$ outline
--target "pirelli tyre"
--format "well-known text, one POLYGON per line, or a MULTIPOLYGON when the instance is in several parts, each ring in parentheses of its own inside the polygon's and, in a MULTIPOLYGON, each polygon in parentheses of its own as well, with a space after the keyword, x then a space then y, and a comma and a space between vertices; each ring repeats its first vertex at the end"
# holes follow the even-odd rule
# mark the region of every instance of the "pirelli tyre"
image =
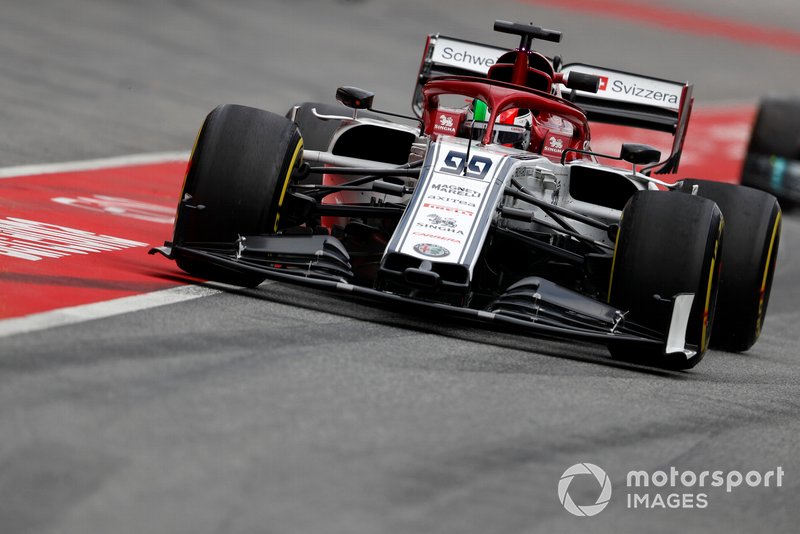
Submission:
POLYGON ((772 193, 786 206, 793 206, 800 203, 800 137, 797 126, 800 122, 800 95, 770 95, 761 100, 752 131, 743 167, 741 184, 772 193))
POLYGON ((773 195, 747 187, 729 184, 686 178, 679 189, 690 194, 696 185, 696 195, 712 200, 719 205, 725 220, 725 243, 721 256, 722 267, 712 347, 737 352, 745 351, 753 346, 760 334, 765 319, 777 257, 780 238, 782 213, 777 200, 773 195))
POLYGON ((616 242, 609 287, 609 302, 627 313, 624 319, 659 332, 666 338, 672 318, 672 300, 676 295, 689 294, 693 295, 685 336, 685 348, 691 352, 665 352, 666 346, 614 344, 609 345, 610 352, 616 358, 667 368, 682 369, 693 367, 701 360, 708 348, 714 315, 719 278, 719 254, 722 240, 723 222, 721 211, 714 202, 701 197, 657 191, 641 191, 632 196, 624 208, 616 242))
MULTIPOLYGON (((302 161, 303 140, 296 125, 286 118, 263 110, 237 105, 222 105, 213 110, 207 117, 199 132, 189 163, 178 209, 173 239, 174 244, 223 251, 232 250, 239 236, 275 233, 280 226, 280 217, 287 186, 293 171, 302 161)), ((179 256, 176 261, 183 270, 198 277, 252 288, 263 281, 263 277, 240 273, 217 266, 211 266, 193 259, 179 256)))

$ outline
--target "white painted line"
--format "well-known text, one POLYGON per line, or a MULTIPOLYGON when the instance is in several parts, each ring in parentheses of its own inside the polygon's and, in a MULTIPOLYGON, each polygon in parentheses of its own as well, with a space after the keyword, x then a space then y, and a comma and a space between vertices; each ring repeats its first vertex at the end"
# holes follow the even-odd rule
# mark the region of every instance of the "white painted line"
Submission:
MULTIPOLYGON (((204 286, 186 285, 150 293, 83 305, 70 307, 19 317, 0 320, 0 338, 25 333, 115 316, 218 294, 223 291, 204 286)), ((191 154, 187 151, 138 154, 79 161, 19 166, 0 168, 0 179, 24 176, 32 176, 57 173, 83 171, 130 166, 175 162, 186 162, 191 154)), ((219 283, 218 287, 229 287, 219 283)))
POLYGON ((7 178, 69 172, 95 170, 108 168, 174 162, 187 162, 190 154, 187 150, 186 151, 167 152, 139 154, 70 162, 30 165, 0 168, 0 179, 7 178))
POLYGON ((71 307, 14 318, 0 320, 0 338, 84 322, 167 305, 209 296, 221 293, 222 291, 203 286, 189 285, 159 291, 101 302, 71 307))

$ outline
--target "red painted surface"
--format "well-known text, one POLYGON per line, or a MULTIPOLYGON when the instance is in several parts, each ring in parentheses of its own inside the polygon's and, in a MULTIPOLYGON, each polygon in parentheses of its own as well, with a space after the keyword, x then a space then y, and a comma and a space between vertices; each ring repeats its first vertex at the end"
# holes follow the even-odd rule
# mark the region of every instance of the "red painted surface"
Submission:
MULTIPOLYGON (((733 183, 739 183, 743 158, 749 141, 750 132, 756 109, 751 105, 702 108, 695 107, 689 125, 679 171, 676 175, 657 176, 669 182, 686 177, 701 178, 733 183)), ((648 144, 660 149, 663 157, 670 153, 672 144, 672 136, 666 133, 602 124, 592 124, 592 147, 594 151, 618 156, 622 142, 632 142, 648 144)), ((627 166, 628 164, 604 160, 600 162, 617 166, 627 166)))
MULTIPOLYGON (((159 256, 148 256, 147 249, 171 237, 171 219, 183 178, 185 163, 174 162, 0 179, 0 319, 155 291, 185 283, 188 279, 173 263, 159 256), (140 243, 122 250, 74 253, 62 239, 74 239, 75 231, 91 232, 87 242, 97 242, 99 234, 140 243), (36 232, 19 232, 16 236, 8 233, 7 227, 19 220, 40 222, 36 232), (42 257, 38 262, 20 256, 35 255, 36 247, 44 247, 60 257, 42 257), (38 241, 42 228, 63 242, 38 241)), ((689 130, 680 175, 731 181, 737 181, 754 111, 747 105, 733 108, 696 109, 689 130)), ((619 144, 625 141, 659 144, 667 154, 671 140, 669 135, 602 125, 593 125, 593 146, 595 150, 619 154, 619 144)))
MULTIPOLYGON (((0 229, 0 269, 0 319, 154 291, 178 285, 186 281, 171 261, 147 255, 149 245, 159 245, 171 236, 171 215, 176 205, 186 163, 172 163, 0 179, 0 229), (114 251, 70 253, 76 242, 74 229, 145 244, 114 251), (15 236, 9 233, 8 226, 14 223, 32 227, 17 220, 34 221, 52 226, 37 226, 38 232, 22 231, 15 236), (37 250, 69 255, 31 260, 37 250), (55 203, 54 198, 77 200, 74 204, 55 203), (52 234, 56 240, 42 240, 42 233, 52 234), (96 199, 96 194, 115 199, 96 199), (71 229, 65 231, 51 225, 71 229)), ((88 236, 84 243, 98 243, 98 237, 88 236)))
POLYGON ((554 2, 547 0, 520 0, 523 2, 553 9, 560 9, 574 11, 594 16, 599 16, 616 20, 624 20, 667 29, 671 31, 701 35, 712 38, 721 38, 749 45, 763 46, 791 53, 800 53, 800 34, 784 28, 760 26, 741 21, 691 11, 677 10, 651 3, 642 3, 635 0, 561 0, 554 2))

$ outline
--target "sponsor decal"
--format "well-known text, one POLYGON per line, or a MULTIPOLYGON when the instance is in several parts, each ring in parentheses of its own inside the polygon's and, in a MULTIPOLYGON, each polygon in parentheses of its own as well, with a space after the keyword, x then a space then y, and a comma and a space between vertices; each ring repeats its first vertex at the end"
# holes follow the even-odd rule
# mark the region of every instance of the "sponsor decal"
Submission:
POLYGON ((456 208, 425 202, 422 207, 435 209, 444 211, 452 213, 459 215, 463 215, 471 217, 474 215, 474 212, 468 210, 464 210, 456 208))
POLYGON ((488 70, 489 67, 495 64, 497 58, 491 57, 470 52, 469 50, 460 50, 451 46, 447 46, 442 49, 441 55, 446 60, 451 60, 460 64, 468 64, 473 66, 482 67, 488 70))
POLYGON ((459 126, 462 118, 462 116, 458 113, 443 111, 437 111, 434 125, 433 132, 437 134, 456 135, 459 126))
POLYGON ((440 36, 432 55, 432 61, 437 64, 451 66, 479 73, 486 74, 488 70, 506 50, 478 44, 453 40, 440 36))
POLYGON ((466 163, 466 152, 451 150, 443 160, 444 166, 439 169, 439 172, 461 175, 482 180, 487 174, 491 168, 493 163, 491 159, 478 154, 472 155, 468 163, 466 163))
POLYGON ((456 244, 460 244, 462 241, 456 238, 434 234, 426 232, 421 232, 417 231, 412 233, 412 235, 422 237, 428 238, 435 239, 442 241, 450 242, 456 244))
POLYGON ((417 222, 415 226, 422 228, 432 229, 458 235, 465 235, 463 230, 454 229, 453 227, 449 226, 419 222, 417 222))
MULTIPOLYGON (((432 200, 442 202, 446 202, 452 204, 456 204, 460 206, 472 207, 476 207, 476 203, 461 199, 435 195, 426 196, 427 200, 432 200)), ((465 214, 472 215, 472 212, 465 212, 465 214)))
POLYGON ((430 224, 440 226, 451 228, 455 228, 457 225, 456 219, 449 217, 442 217, 436 214, 428 214, 427 216, 430 224))
POLYGON ((636 84, 627 84, 622 80, 613 80, 611 87, 611 92, 624 94, 625 95, 635 97, 638 99, 651 100, 655 102, 661 102, 676 106, 679 104, 679 95, 660 91, 656 89, 640 86, 636 84))
POLYGON ((448 256, 450 254, 449 250, 442 246, 436 244, 424 243, 421 243, 414 245, 413 250, 420 254, 425 256, 436 257, 436 258, 448 256))
POLYGON ((661 80, 639 75, 615 71, 587 65, 570 65, 563 69, 564 74, 574 71, 597 75, 600 79, 599 90, 594 97, 610 100, 627 102, 669 109, 677 111, 680 106, 683 84, 671 81, 661 80))
POLYGON ((555 156, 560 158, 564 149, 569 146, 570 137, 553 133, 549 133, 546 138, 541 152, 545 155, 555 156))
POLYGON ((463 186, 457 186, 449 184, 441 184, 435 183, 430 186, 431 191, 432 190, 443 192, 453 195, 461 196, 469 198, 478 198, 482 197, 482 192, 463 186))

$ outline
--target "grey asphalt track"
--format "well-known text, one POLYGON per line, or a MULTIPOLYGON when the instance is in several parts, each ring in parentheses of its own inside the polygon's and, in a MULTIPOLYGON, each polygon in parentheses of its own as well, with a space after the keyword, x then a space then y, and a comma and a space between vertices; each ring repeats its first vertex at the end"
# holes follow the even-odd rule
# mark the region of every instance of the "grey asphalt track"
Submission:
MULTIPOLYGON (((691 373, 662 372, 613 362, 596 346, 525 338, 452 324, 433 317, 418 318, 308 290, 273 284, 81 324, 0 339, 0 531, 4 533, 316 533, 797 532, 800 521, 800 366, 798 320, 800 218, 786 216, 770 312, 761 341, 747 354, 712 353, 691 373), (704 509, 648 510, 626 508, 626 472, 668 470, 672 465, 681 471, 784 469, 782 488, 707 489, 709 505, 704 509), (560 506, 556 489, 563 470, 579 462, 592 462, 608 472, 614 492, 608 508, 593 518, 574 518, 560 506)), ((756 45, 721 40, 508 1, 275 0, 267 2, 48 0, 4 2, 0 19, 0 166, 188 149, 205 114, 219 102, 243 103, 283 112, 297 100, 332 101, 336 86, 350 84, 375 90, 377 107, 407 112, 425 33, 435 32, 501 44, 507 39, 490 31, 493 19, 528 20, 565 31, 558 51, 568 59, 694 81, 700 106, 725 101, 753 101, 766 90, 793 91, 799 80, 800 56, 756 45)), ((791 28, 800 24, 800 6, 793 0, 775 1, 755 11, 748 1, 699 0, 674 3, 710 13, 791 28)), ((569 491, 576 502, 589 505, 597 495, 597 483, 578 477, 569 491)))

